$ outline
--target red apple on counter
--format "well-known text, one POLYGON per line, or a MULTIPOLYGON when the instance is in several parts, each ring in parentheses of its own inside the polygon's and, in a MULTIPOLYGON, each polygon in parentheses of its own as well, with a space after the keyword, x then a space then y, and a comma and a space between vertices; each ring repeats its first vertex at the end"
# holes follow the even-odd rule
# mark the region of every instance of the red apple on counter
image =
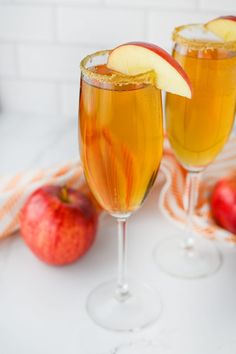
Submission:
POLYGON ((71 263, 80 258, 89 249, 93 242, 95 237, 97 226, 98 217, 94 206, 90 199, 85 194, 67 187, 51 186, 45 186, 36 190, 28 199, 22 209, 20 215, 20 226, 23 239, 36 256, 43 261, 49 264, 56 265, 62 265, 71 263))
POLYGON ((205 26, 208 30, 224 40, 225 41, 235 41, 236 39, 236 16, 228 15, 230 16, 222 16, 212 20, 205 24, 205 26))
POLYGON ((111 51, 108 58, 107 67, 118 72, 128 75, 137 75, 152 70, 155 72, 156 80, 156 87, 175 94, 190 98, 192 94, 192 90, 190 81, 186 73, 177 61, 163 49, 154 44, 142 42, 130 42, 117 47, 111 51))
POLYGON ((236 233, 236 179, 230 178, 226 179, 223 179, 218 182, 215 187, 212 194, 211 201, 211 208, 213 216, 218 224, 232 233, 236 233))

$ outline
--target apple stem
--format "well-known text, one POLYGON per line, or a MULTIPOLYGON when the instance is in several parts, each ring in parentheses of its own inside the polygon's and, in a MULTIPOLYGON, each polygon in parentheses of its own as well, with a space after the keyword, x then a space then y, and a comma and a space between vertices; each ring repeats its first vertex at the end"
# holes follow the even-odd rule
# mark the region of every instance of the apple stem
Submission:
POLYGON ((65 203, 69 203, 68 189, 67 186, 63 186, 61 189, 60 194, 60 199, 65 203))

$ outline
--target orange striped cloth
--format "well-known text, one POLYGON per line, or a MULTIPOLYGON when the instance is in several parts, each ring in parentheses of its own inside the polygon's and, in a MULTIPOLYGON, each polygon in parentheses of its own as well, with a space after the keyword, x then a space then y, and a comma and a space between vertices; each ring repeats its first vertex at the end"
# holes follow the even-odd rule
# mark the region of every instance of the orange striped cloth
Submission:
MULTIPOLYGON (((196 209, 192 219, 192 225, 195 232, 203 235, 209 238, 221 240, 233 243, 236 243, 236 236, 219 227, 213 220, 210 209, 210 198, 213 187, 218 180, 223 177, 236 174, 236 137, 232 137, 223 150, 212 164, 207 167, 203 172, 200 184, 198 199, 196 209)), ((160 192, 159 204, 160 208, 164 215, 176 225, 184 228, 186 224, 186 214, 184 210, 184 203, 186 180, 186 171, 179 165, 167 142, 165 149, 164 157, 161 164, 161 172, 165 179, 164 185, 160 192)))
MULTIPOLYGON (((84 182, 82 166, 78 161, 72 161, 62 166, 34 171, 30 171, 10 176, 0 176, 0 239, 8 236, 19 229, 18 214, 28 196, 37 188, 46 184, 68 185, 69 187, 86 189, 84 182)), ((204 172, 200 190, 200 195, 198 205, 193 220, 193 226, 195 231, 211 238, 217 238, 228 241, 236 242, 236 236, 231 234, 215 225, 212 220, 209 208, 209 197, 213 186, 217 180, 236 169, 236 137, 233 137, 214 163, 207 168, 204 172)), ((180 167, 167 143, 166 144, 159 174, 157 181, 161 182, 164 177, 164 184, 160 191, 159 206, 166 217, 177 225, 184 227, 185 223, 185 213, 183 207, 183 197, 186 175, 185 171, 180 167)))

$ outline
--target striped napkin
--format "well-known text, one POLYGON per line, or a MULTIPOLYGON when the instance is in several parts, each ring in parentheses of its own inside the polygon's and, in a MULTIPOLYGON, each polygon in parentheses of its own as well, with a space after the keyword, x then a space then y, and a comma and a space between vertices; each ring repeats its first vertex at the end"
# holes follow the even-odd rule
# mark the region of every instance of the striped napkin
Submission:
MULTIPOLYGON (((83 172, 81 164, 77 161, 72 161, 62 166, 57 166, 53 168, 21 173, 11 176, 0 176, 0 239, 8 236, 17 231, 19 227, 18 220, 18 214, 27 198, 34 190, 43 185, 47 184, 68 185, 69 187, 78 188, 88 191, 88 187, 84 184, 83 172)), ((229 142, 214 163, 207 168, 203 173, 199 198, 195 214, 193 218, 193 227, 196 232, 204 235, 210 238, 215 238, 230 242, 236 243, 236 236, 220 228, 213 222, 209 207, 209 198, 213 187, 218 179, 233 172, 236 168, 236 136, 229 142)), ((162 161, 157 183, 164 179, 164 184, 160 191, 159 205, 162 212, 170 221, 183 228, 185 225, 185 214, 183 206, 183 196, 186 179, 186 173, 177 162, 167 142, 165 143, 164 156, 162 161)))
MULTIPOLYGON (((212 164, 207 167, 202 173, 202 177, 200 182, 198 200, 194 214, 192 218, 192 223, 193 231, 212 239, 216 239, 232 243, 236 243, 236 236, 221 228, 214 222, 210 209, 210 199, 213 188, 216 182, 223 177, 234 176, 236 175, 236 137, 233 136, 212 164)), ((159 206, 164 215, 172 222, 179 227, 184 228, 186 224, 186 214, 184 210, 184 206, 185 190, 187 173, 180 165, 177 161, 167 141, 161 167, 161 172, 165 179, 164 185, 160 192, 159 206)))

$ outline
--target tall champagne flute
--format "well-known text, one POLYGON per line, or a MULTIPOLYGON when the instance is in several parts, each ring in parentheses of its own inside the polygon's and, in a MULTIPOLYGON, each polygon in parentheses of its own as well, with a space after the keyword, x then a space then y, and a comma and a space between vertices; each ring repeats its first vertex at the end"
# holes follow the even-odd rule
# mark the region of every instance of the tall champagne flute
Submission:
POLYGON ((157 247, 155 253, 157 261, 164 270, 173 275, 181 277, 192 278, 207 276, 217 271, 221 263, 221 255, 213 242, 206 240, 202 237, 195 238, 192 228, 192 219, 197 199, 199 182, 202 172, 215 158, 222 149, 228 138, 234 121, 236 96, 236 42, 225 42, 215 39, 212 34, 206 32, 202 25, 189 25, 176 28, 173 34, 174 45, 173 56, 181 65, 187 73, 193 85, 193 95, 191 100, 167 93, 166 104, 166 123, 169 140, 173 150, 179 162, 187 170, 186 191, 187 199, 185 204, 186 214, 186 225, 187 229, 185 237, 167 239, 157 247))
POLYGON ((148 286, 136 280, 127 278, 127 266, 126 227, 127 221, 131 214, 140 207, 154 182, 158 171, 162 154, 163 137, 161 92, 152 83, 154 74, 150 72, 133 76, 121 75, 110 70, 106 67, 109 51, 103 51, 87 56, 81 63, 81 77, 79 123, 79 132, 80 152, 86 179, 96 199, 105 211, 114 217, 118 226, 118 276, 116 281, 110 281, 99 286, 91 292, 87 300, 87 311, 96 323, 108 329, 120 331, 131 331, 147 326, 156 320, 161 310, 161 303, 158 295, 148 286))

